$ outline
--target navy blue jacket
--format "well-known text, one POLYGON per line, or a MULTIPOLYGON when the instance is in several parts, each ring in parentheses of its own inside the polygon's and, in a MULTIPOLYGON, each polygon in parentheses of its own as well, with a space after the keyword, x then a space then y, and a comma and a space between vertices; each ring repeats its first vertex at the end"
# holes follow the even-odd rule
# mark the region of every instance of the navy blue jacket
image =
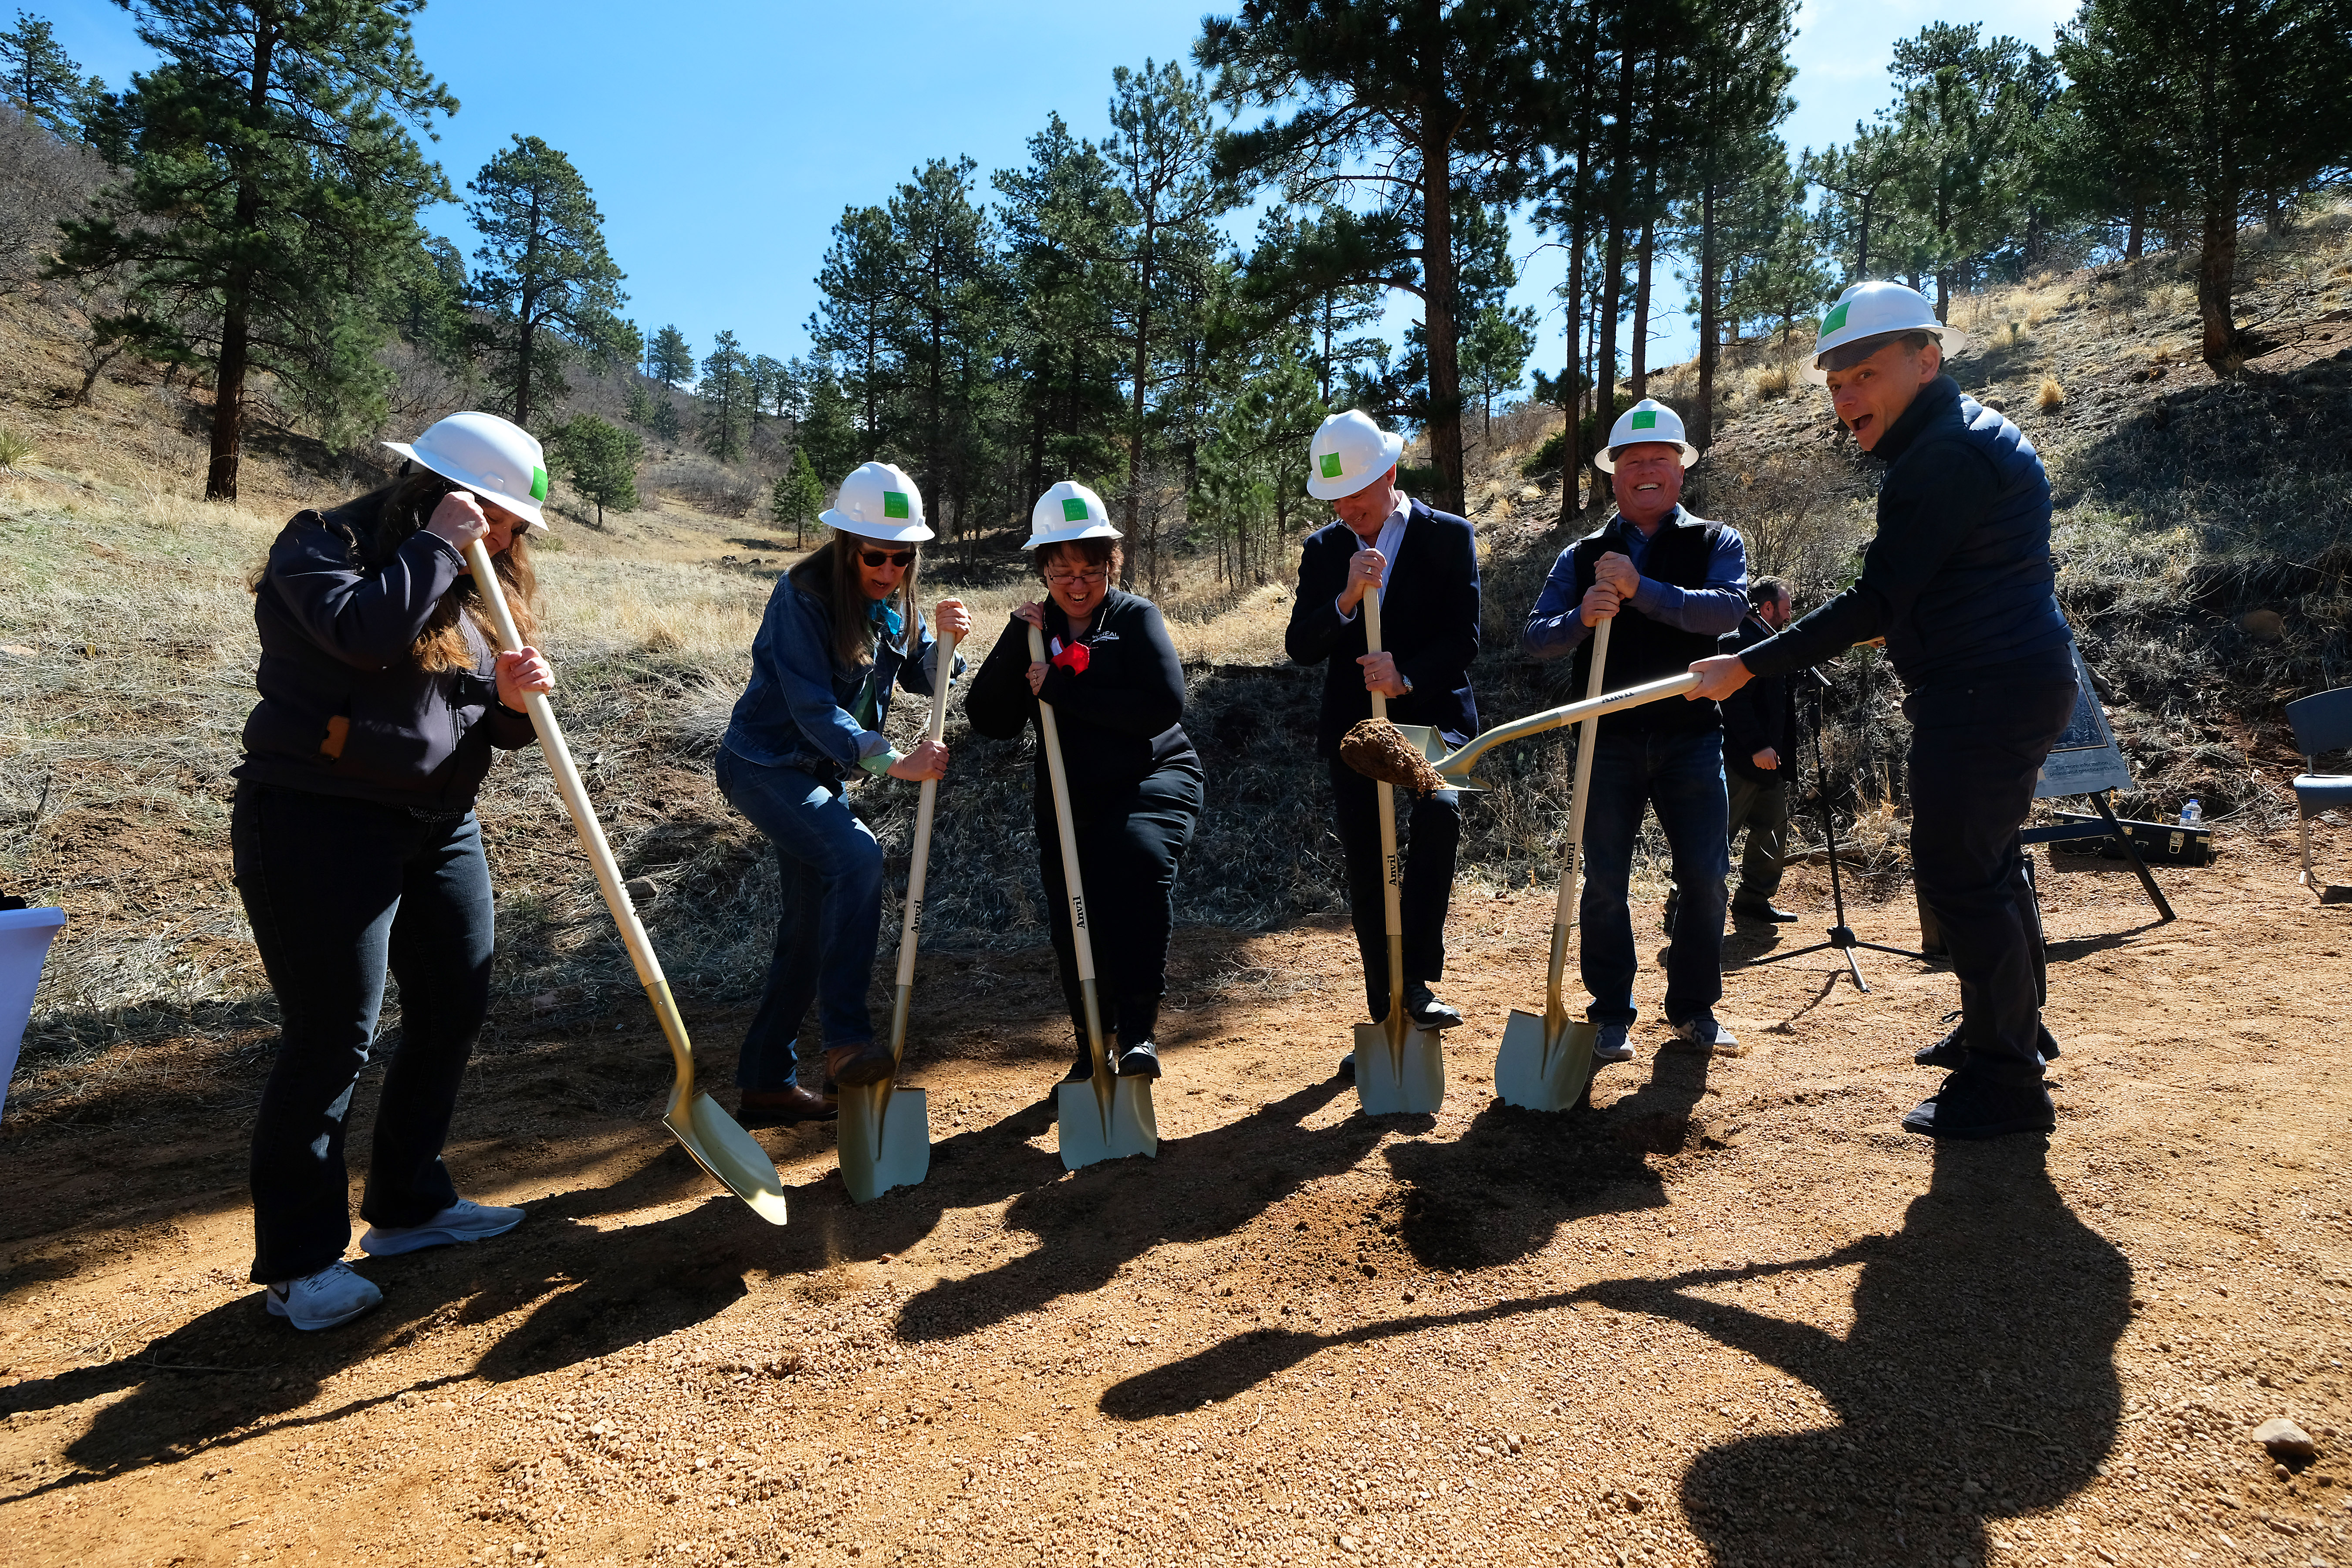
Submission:
POLYGON ((2070 679, 2072 634, 2055 601, 2049 483, 2039 457, 2017 426, 1963 395, 1947 374, 1928 383, 1881 438, 1873 455, 1890 462, 1877 501, 1877 526, 1858 582, 1777 636, 1756 645, 1740 657, 1753 674, 1780 675, 1825 661, 1855 644, 1884 635, 1890 659, 1908 691, 2006 666, 2020 673, 2070 679))
POLYGON ((495 650, 467 614, 458 620, 475 656, 473 668, 426 672, 410 652, 441 599, 461 582, 461 558, 452 546, 423 529, 414 533, 379 567, 362 565, 353 538, 363 528, 355 501, 327 514, 310 510, 296 516, 275 540, 254 599, 260 653, 256 679, 260 697, 243 731, 244 758, 232 775, 247 782, 436 812, 468 811, 495 749, 522 748, 536 738, 529 718, 499 703, 493 676, 495 650))
POLYGON ((917 658, 906 660, 897 637, 881 637, 870 667, 842 664, 835 654, 829 597, 809 590, 789 572, 777 580, 752 647, 752 677, 734 708, 722 744, 745 760, 766 766, 793 768, 830 783, 893 751, 883 732, 894 685, 926 697, 932 695, 938 645, 918 613, 917 658), (869 683, 874 703, 874 727, 863 727, 850 710, 869 683))
MULTIPOLYGON (((1414 500, 1381 604, 1383 645, 1413 690, 1386 705, 1393 722, 1432 726, 1456 748, 1476 734, 1479 723, 1467 670, 1479 650, 1480 588, 1474 530, 1465 519, 1434 510, 1414 500)), ((1366 619, 1360 606, 1354 619, 1343 622, 1333 603, 1345 584, 1349 560, 1365 546, 1350 528, 1336 521, 1306 538, 1302 552, 1297 595, 1285 639, 1290 658, 1305 666, 1328 660, 1318 727, 1318 752, 1336 757, 1339 741, 1350 725, 1370 716, 1370 701, 1357 658, 1366 651, 1366 619)))

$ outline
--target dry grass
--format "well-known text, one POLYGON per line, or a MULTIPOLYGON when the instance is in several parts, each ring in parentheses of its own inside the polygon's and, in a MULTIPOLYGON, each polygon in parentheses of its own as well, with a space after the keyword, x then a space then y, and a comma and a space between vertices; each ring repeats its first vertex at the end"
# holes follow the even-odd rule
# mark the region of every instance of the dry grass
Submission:
POLYGON ((2067 398, 2064 389, 2055 377, 2045 374, 2041 380, 2035 395, 2035 406, 2042 413, 2053 412, 2063 406, 2067 398))

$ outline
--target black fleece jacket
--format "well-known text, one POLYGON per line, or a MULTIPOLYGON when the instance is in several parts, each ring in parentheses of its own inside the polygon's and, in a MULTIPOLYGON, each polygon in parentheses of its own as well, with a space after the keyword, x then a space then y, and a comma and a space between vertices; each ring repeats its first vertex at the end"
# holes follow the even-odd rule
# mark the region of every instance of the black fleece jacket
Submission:
MULTIPOLYGON (((1732 772, 1753 782, 1769 784, 1785 779, 1790 763, 1790 700, 1785 678, 1759 675, 1721 703, 1725 763, 1732 772), (1752 761, 1755 752, 1769 748, 1778 753, 1777 771, 1759 769, 1752 761)), ((1719 652, 1737 655, 1774 634, 1752 608, 1736 629, 1720 639, 1719 652)))
POLYGON ((1882 437, 1872 455, 1889 463, 1877 501, 1877 526, 1858 582, 1780 633, 1744 651, 1742 660, 1754 675, 1783 675, 1823 662, 1855 644, 1885 636, 1888 655, 1907 691, 1989 671, 2065 679, 2072 675, 2071 632, 2055 602, 2049 482, 2038 455, 2016 426, 1962 394, 1949 375, 1939 375, 1921 389, 1882 437))
POLYGON ((261 652, 256 677, 260 698, 243 731, 244 758, 232 775, 248 782, 435 812, 459 813, 470 809, 494 749, 520 749, 536 738, 530 719, 499 704, 493 677, 495 651, 467 615, 459 620, 475 655, 472 669, 425 671, 409 652, 438 603, 461 581, 461 557, 448 543, 420 529, 377 568, 358 564, 352 532, 365 532, 353 503, 329 513, 308 510, 292 519, 274 542, 254 602, 261 652))
MULTIPOLYGON (((1181 723, 1185 689, 1181 664, 1156 606, 1140 597, 1113 588, 1094 616, 1087 636, 1087 666, 1082 674, 1055 665, 1037 695, 1029 691, 1026 676, 1030 657, 1027 623, 1012 616, 971 684, 965 706, 971 727, 982 735, 1006 741, 1037 720, 1040 699, 1054 707, 1075 814, 1081 821, 1154 773, 1171 766, 1200 773, 1200 760, 1181 723)), ((1043 601, 1049 658, 1055 639, 1069 642, 1068 618, 1049 597, 1043 601)), ((1035 753, 1034 780, 1041 817, 1051 812, 1049 775, 1042 743, 1035 753)))

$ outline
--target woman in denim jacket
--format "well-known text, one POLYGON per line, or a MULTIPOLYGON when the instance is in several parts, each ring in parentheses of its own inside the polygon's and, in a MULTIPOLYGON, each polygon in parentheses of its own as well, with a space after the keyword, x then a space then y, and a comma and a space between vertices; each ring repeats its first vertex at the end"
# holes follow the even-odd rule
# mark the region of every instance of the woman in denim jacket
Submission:
MULTIPOLYGON (((883 734, 894 686, 929 697, 939 676, 936 641, 914 607, 919 542, 931 538, 916 485, 896 466, 871 461, 852 471, 822 520, 835 534, 777 582, 754 645, 752 678, 736 706, 715 764, 720 791, 774 846, 781 879, 781 912, 765 993, 742 1044, 737 1078, 742 1095, 738 1119, 749 1128, 832 1118, 835 1100, 798 1083, 793 1041, 813 999, 818 1005, 827 1073, 835 1082, 860 1086, 887 1078, 893 1066, 887 1040, 877 1040, 866 1002, 880 923, 884 857, 875 837, 845 802, 845 782, 862 774, 917 781, 944 777, 948 750, 927 740, 903 754, 883 734)), ((960 600, 942 599, 934 609, 937 626, 962 640, 971 619, 960 600)))

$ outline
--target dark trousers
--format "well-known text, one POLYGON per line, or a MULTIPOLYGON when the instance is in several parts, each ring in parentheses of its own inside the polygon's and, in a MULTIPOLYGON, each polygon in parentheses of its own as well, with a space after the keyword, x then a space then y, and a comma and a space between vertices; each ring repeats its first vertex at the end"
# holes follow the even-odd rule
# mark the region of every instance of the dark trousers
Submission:
POLYGON ((282 1017, 281 1037, 256 1118, 249 1170, 257 1239, 250 1278, 264 1284, 304 1277, 339 1260, 351 1238, 345 1148, 349 1107, 376 1028, 388 970, 401 986, 401 1037, 381 1089, 361 1215, 373 1225, 395 1228, 421 1224, 458 1198, 441 1157, 462 1075, 488 1009, 494 934, 492 890, 476 818, 423 819, 400 807, 247 784, 238 785, 230 816, 234 875, 282 1017))
POLYGON ((780 875, 780 914, 766 985, 738 1056, 737 1085, 756 1091, 783 1090, 797 1083, 796 1037, 813 1002, 817 1005, 824 1047, 866 1044, 874 1037, 867 999, 878 937, 884 872, 883 853, 869 828, 847 805, 841 785, 796 770, 754 763, 722 746, 716 763, 716 779, 722 795, 772 842, 780 875))
POLYGON ((2035 930, 2018 834, 2030 808, 2041 765, 2071 717, 2077 694, 2074 679, 2002 679, 1997 673, 1972 685, 1948 684, 1915 690, 1903 703, 1913 730, 1908 765, 1913 810, 1911 852, 1919 899, 1935 917, 1959 984, 1967 1072, 2009 1085, 2039 1084, 2043 1073, 2032 938, 2035 930))
POLYGON ((1631 1024, 1638 1016, 1631 996, 1638 965, 1628 905, 1632 858, 1645 807, 1654 809, 1672 851, 1673 879, 1679 889, 1667 961, 1666 1018, 1678 1025, 1711 1010, 1722 993, 1720 963, 1725 913, 1724 879, 1727 873, 1727 798, 1719 731, 1693 733, 1612 732, 1602 729, 1587 795, 1580 910, 1580 974, 1591 1000, 1587 1016, 1595 1024, 1631 1024))
POLYGON ((1782 858, 1789 825, 1786 784, 1778 777, 1760 782, 1727 769, 1727 843, 1737 838, 1745 826, 1748 835, 1739 866, 1740 876, 1736 897, 1768 901, 1777 893, 1782 879, 1782 858))
MULTIPOLYGON (((1414 799, 1408 791, 1397 791, 1399 853, 1404 863, 1401 892, 1403 963, 1406 980, 1431 983, 1443 978, 1444 961, 1444 926, 1449 910, 1460 834, 1460 794, 1448 788, 1414 799)), ((1375 784, 1334 757, 1328 760, 1335 818, 1346 864, 1352 921, 1361 953, 1370 1016, 1376 1022, 1387 1018, 1390 991, 1384 890, 1375 784)))
MULTIPOLYGON (((1203 799, 1203 777, 1189 768, 1165 768, 1120 794, 1074 803, 1076 838, 1103 1028, 1123 1048, 1150 1038, 1166 986, 1166 967, 1172 927, 1172 893, 1182 856, 1192 837, 1203 799)), ((1087 1038, 1058 831, 1049 794, 1034 799, 1041 880, 1062 984, 1077 1041, 1087 1038)))

